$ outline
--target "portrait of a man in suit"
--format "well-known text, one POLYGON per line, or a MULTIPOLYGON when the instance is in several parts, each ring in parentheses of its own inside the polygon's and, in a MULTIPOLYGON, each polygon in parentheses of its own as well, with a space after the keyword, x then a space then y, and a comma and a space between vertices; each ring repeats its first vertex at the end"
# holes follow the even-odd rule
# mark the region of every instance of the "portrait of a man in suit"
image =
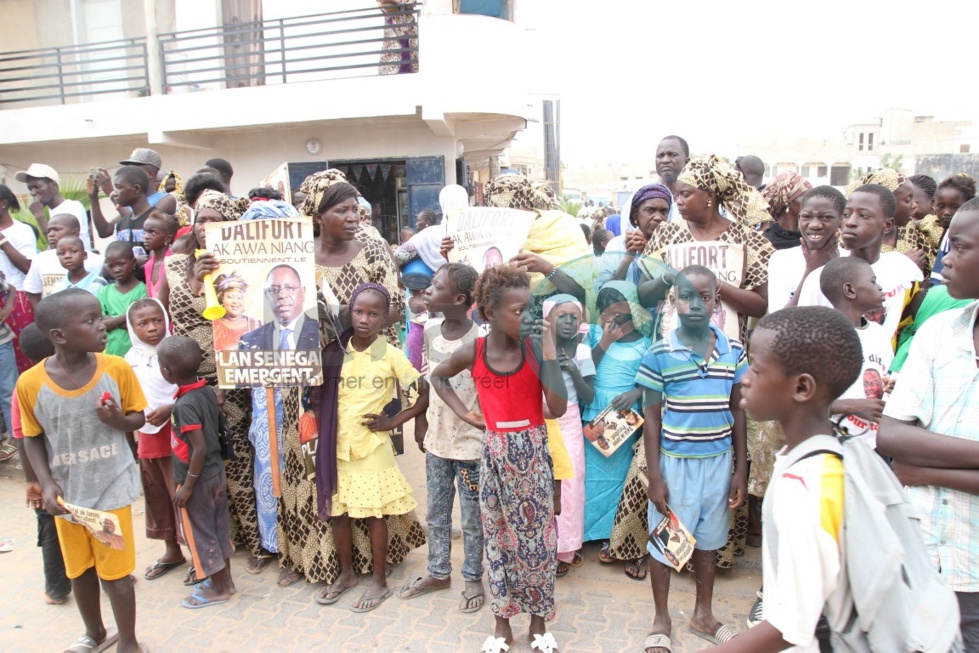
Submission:
POLYGON ((287 264, 280 264, 270 270, 263 289, 265 302, 266 323, 242 336, 239 342, 239 350, 317 350, 319 346, 319 337, 317 316, 314 308, 308 313, 303 312, 306 289, 302 285, 299 274, 293 267, 287 264))

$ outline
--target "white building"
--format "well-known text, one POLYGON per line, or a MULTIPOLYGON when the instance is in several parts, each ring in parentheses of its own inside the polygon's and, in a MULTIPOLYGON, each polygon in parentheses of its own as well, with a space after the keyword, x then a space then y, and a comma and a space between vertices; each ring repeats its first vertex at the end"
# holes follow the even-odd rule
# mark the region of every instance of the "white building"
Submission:
POLYGON ((26 189, 13 180, 15 171, 41 161, 79 184, 93 167, 115 168, 137 146, 159 151, 165 167, 187 178, 212 157, 226 158, 235 167, 233 193, 244 194, 284 161, 289 163, 293 189, 311 172, 331 166, 343 169, 373 205, 378 226, 390 239, 422 209, 437 208, 437 193, 446 183, 468 184, 474 173, 484 176, 529 117, 529 74, 536 66, 526 58, 526 31, 516 23, 516 0, 424 0, 398 16, 417 36, 393 35, 376 0, 95 0, 0 0, 7 26, 0 61, 0 179, 22 194, 26 189), (507 57, 522 64, 506 70, 506 84, 487 79, 485 58, 505 47, 507 57), (389 70, 380 65, 382 50, 396 47, 404 57, 389 70))

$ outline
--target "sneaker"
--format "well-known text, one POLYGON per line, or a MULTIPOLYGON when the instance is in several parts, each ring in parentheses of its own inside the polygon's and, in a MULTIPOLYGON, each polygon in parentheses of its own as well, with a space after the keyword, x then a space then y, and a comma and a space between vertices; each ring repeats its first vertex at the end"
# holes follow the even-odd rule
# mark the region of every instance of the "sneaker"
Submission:
POLYGON ((4 443, 0 447, 0 463, 9 460, 17 454, 17 447, 13 443, 9 437, 2 442, 4 443))
POLYGON ((756 626, 764 620, 763 609, 763 593, 760 589, 757 593, 757 599, 750 611, 746 621, 748 628, 752 628, 756 626))

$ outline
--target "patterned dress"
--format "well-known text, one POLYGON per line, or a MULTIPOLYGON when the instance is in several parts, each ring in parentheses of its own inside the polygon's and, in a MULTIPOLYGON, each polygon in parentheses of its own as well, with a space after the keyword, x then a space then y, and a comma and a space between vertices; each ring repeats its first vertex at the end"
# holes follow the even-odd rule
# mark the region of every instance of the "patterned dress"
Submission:
POLYGON ((926 260, 924 272, 926 279, 933 267, 938 246, 933 244, 936 219, 929 221, 934 216, 927 216, 920 226, 912 222, 902 227, 896 227, 896 246, 882 245, 881 254, 893 251, 905 253, 918 249, 924 250, 926 260), (922 227, 929 229, 930 233, 926 234, 922 227))
POLYGON ((407 12, 399 15, 385 15, 384 43, 381 58, 380 74, 385 75, 418 72, 418 29, 417 18, 415 13, 406 13, 414 8, 415 0, 378 0, 379 7, 398 5, 397 10, 407 12))
MULTIPOLYGON (((228 435, 235 452, 235 458, 225 462, 228 485, 229 511, 232 538, 236 544, 244 545, 253 556, 259 555, 261 551, 253 477, 254 473, 254 450, 248 436, 248 426, 250 419, 251 398, 248 390, 227 390, 224 406, 228 435)), ((203 359, 198 371, 199 376, 206 379, 210 386, 217 383, 213 338, 213 326, 201 316, 205 306, 205 297, 194 293, 187 279, 187 274, 190 263, 186 254, 172 254, 166 267, 166 277, 170 289, 168 309, 174 334, 190 337, 200 344, 203 354, 203 359)))
MULTIPOLYGON (((339 575, 340 568, 330 524, 319 519, 316 498, 316 481, 308 478, 301 436, 304 421, 312 416, 304 414, 300 388, 278 390, 281 401, 282 454, 284 461, 281 483, 282 497, 279 502, 278 545, 282 565, 303 574, 309 582, 334 582, 339 575)), ((391 291, 392 311, 403 311, 403 296, 397 288, 397 273, 384 242, 359 233, 357 237, 365 246, 351 261, 340 267, 316 266, 317 285, 326 281, 340 302, 346 304, 357 286, 365 282, 379 282, 391 291)), ((409 552, 425 543, 425 532, 413 510, 405 514, 385 517, 389 530, 388 563, 393 565, 402 562, 409 552)), ((372 573, 373 565, 370 538, 366 520, 353 519, 352 524, 353 546, 353 567, 358 574, 372 573)), ((321 299, 321 344, 335 335, 326 330, 325 302, 321 299)), ((397 330, 391 327, 381 332, 391 344, 398 347, 397 330)))

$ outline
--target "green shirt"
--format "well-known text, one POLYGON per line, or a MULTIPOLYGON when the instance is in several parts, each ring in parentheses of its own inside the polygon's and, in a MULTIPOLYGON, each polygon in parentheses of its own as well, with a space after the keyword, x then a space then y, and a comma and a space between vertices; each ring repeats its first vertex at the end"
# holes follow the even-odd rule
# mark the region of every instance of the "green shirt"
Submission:
MULTIPOLYGON (((113 283, 101 288, 98 293, 98 299, 101 305, 103 316, 108 317, 125 316, 128 309, 137 300, 148 297, 146 285, 141 281, 126 294, 121 293, 113 283)), ((106 354, 124 357, 132 345, 125 320, 120 327, 108 331, 108 338, 105 350, 106 354)))

